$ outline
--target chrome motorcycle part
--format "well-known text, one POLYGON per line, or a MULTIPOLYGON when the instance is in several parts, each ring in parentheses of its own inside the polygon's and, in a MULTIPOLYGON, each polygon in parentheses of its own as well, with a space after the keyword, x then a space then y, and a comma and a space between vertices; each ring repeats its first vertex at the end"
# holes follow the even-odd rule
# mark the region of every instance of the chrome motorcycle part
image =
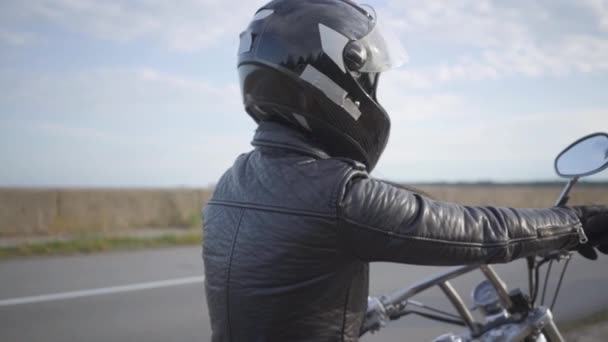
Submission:
POLYGON ((386 326, 390 319, 386 311, 384 306, 380 300, 375 297, 368 297, 367 311, 364 319, 364 323, 360 331, 367 332, 375 332, 386 326))
POLYGON ((472 298, 475 305, 481 312, 485 316, 491 316, 499 314, 503 309, 500 303, 498 295, 494 287, 490 281, 484 280, 476 286, 471 295, 472 298))
POLYGON ((493 285, 496 291, 500 301, 503 307, 508 310, 513 306, 511 299, 506 286, 500 279, 498 275, 490 265, 481 265, 480 269, 482 272, 493 285))

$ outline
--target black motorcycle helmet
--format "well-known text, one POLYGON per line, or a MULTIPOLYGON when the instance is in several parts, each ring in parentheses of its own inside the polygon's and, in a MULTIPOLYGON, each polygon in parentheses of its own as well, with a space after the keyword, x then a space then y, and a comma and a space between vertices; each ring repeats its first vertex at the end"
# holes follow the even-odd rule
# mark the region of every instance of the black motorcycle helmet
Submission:
POLYGON ((245 109, 255 121, 276 120, 295 126, 309 133, 310 137, 334 157, 346 157, 365 163, 369 172, 374 168, 387 143, 390 130, 390 118, 376 99, 379 73, 405 60, 405 50, 390 51, 388 42, 378 29, 376 15, 371 7, 359 5, 350 0, 275 0, 262 7, 256 14, 246 31, 241 34, 238 62, 238 68, 245 109))

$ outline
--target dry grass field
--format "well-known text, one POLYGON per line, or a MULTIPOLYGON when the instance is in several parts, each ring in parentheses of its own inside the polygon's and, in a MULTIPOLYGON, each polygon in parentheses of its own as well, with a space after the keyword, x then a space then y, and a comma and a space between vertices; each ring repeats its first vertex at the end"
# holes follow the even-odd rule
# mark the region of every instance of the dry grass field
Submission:
MULTIPOLYGON (((437 199, 447 201, 460 203, 468 205, 488 205, 519 208, 543 208, 553 206, 564 187, 560 185, 422 185, 416 187, 437 199)), ((608 205, 608 184, 585 184, 583 183, 576 186, 571 194, 570 204, 603 204, 608 205)))
MULTIPOLYGON (((65 189, 59 190, 37 189, 0 189, 0 237, 30 236, 111 232, 142 228, 192 227, 200 225, 200 210, 209 198, 210 190, 198 189, 136 190, 120 189, 65 189)), ((530 186, 526 185, 422 185, 417 187, 438 199, 472 205, 492 205, 512 207, 532 207, 539 208, 551 206, 561 191, 561 186, 553 185, 530 186)), ((588 203, 608 204, 608 184, 580 185, 574 190, 572 203, 581 204, 588 203)))
POLYGON ((190 227, 200 225, 200 208, 208 200, 209 190, 182 189, 158 190, 96 189, 67 189, 57 190, 35 189, 0 189, 0 237, 70 234, 79 234, 107 232, 141 228, 165 228, 190 227))

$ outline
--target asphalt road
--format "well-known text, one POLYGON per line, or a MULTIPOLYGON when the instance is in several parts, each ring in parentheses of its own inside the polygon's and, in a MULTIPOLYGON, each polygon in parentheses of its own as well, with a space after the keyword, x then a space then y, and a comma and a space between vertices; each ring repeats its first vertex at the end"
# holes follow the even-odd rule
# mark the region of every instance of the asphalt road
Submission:
MULTIPOLYGON (((69 257, 39 258, 0 262, 0 341, 92 341, 208 341, 210 332, 202 281, 203 270, 199 248, 180 248, 69 257)), ((562 321, 570 320, 608 307, 608 296, 604 291, 608 286, 608 258, 604 257, 597 262, 589 262, 577 257, 572 262, 556 312, 558 319, 562 321)), ((449 331, 457 332, 461 328, 448 326, 417 318, 406 317, 377 334, 365 337, 362 341, 425 341, 449 331)), ((411 284, 445 269, 388 264, 374 264, 372 268, 371 285, 372 293, 378 294, 411 284)), ((523 262, 496 267, 511 288, 519 286, 526 288, 525 268, 523 262)), ((471 288, 481 279, 481 275, 477 272, 454 281, 456 288, 463 290, 462 295, 468 299, 471 288)), ((437 289, 417 298, 427 303, 449 305, 437 289)))

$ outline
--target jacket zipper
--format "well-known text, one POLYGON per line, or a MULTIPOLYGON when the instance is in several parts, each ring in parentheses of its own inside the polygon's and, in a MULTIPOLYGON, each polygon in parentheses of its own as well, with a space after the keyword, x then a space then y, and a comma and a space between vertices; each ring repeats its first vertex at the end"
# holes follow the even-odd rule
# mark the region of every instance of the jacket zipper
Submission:
POLYGON ((588 237, 587 237, 583 228, 582 225, 577 225, 575 228, 579 236, 579 243, 582 244, 587 244, 589 241, 588 237))
POLYGON ((562 235, 566 233, 571 233, 576 232, 578 236, 580 244, 585 244, 589 241, 582 226, 581 225, 577 225, 573 227, 548 228, 542 228, 538 229, 538 236, 542 238, 550 237, 558 235, 562 235))

